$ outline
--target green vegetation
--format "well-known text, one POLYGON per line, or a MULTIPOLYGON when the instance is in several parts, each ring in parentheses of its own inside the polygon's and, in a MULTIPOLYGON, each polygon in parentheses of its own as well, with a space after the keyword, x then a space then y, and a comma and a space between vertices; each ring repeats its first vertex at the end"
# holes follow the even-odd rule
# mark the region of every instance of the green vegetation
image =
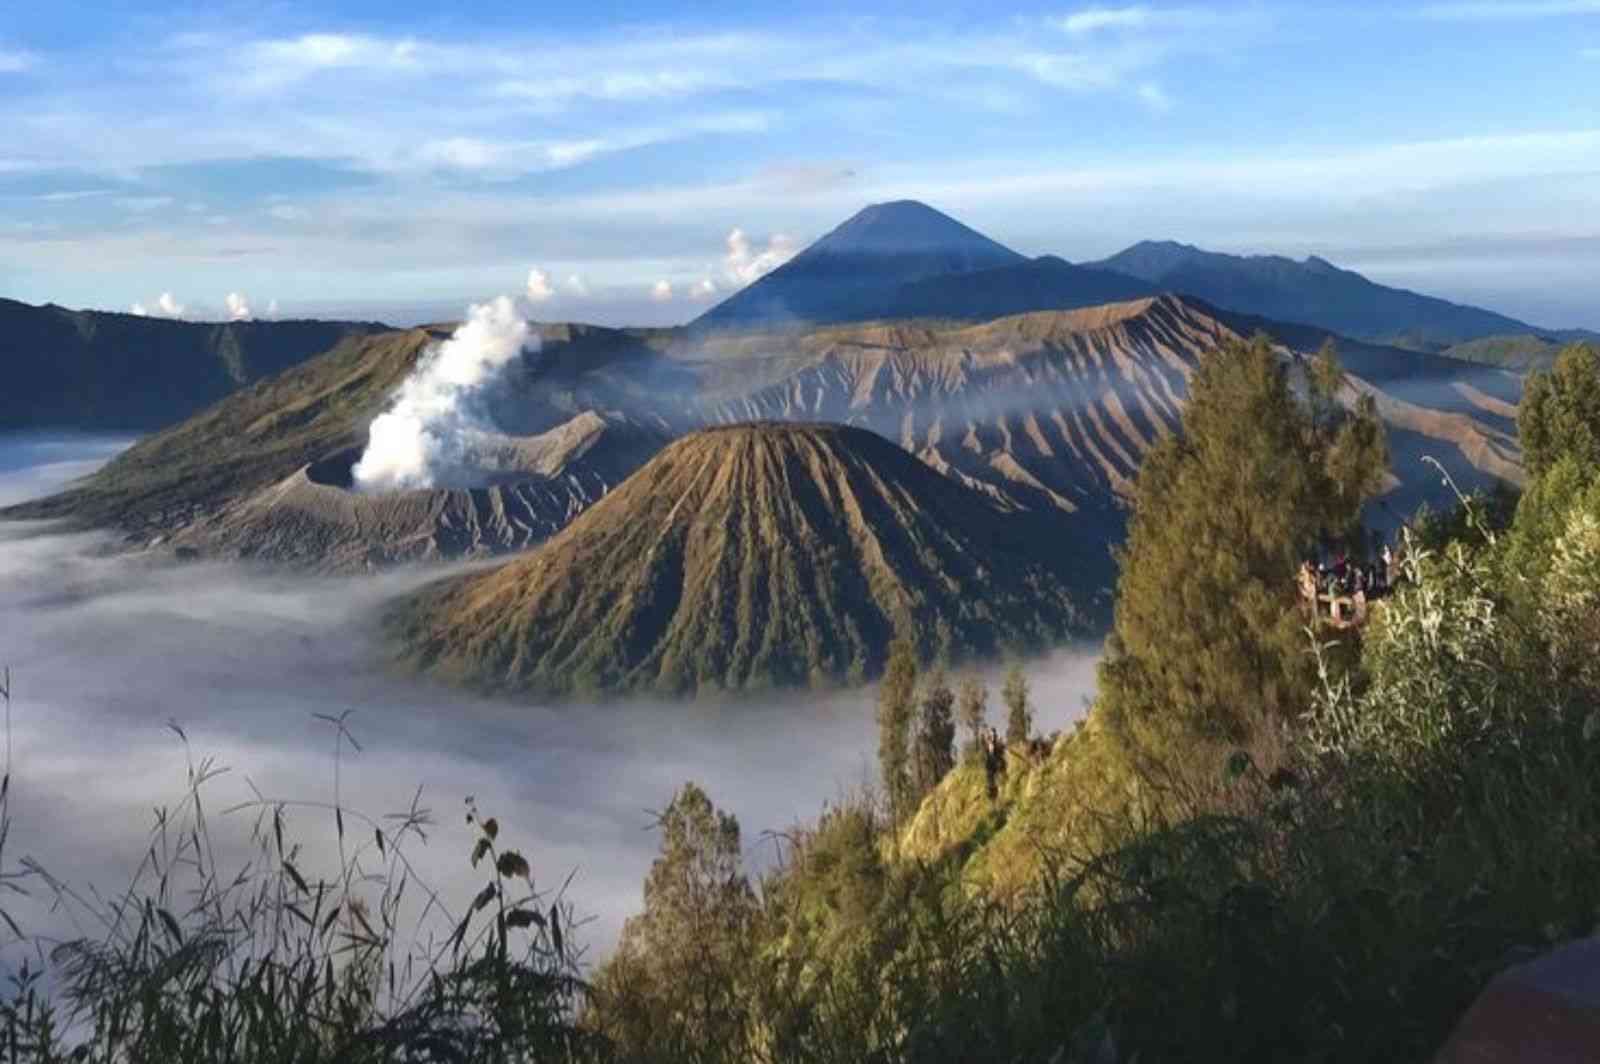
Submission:
POLYGON ((1533 333, 1487 336, 1451 345, 1439 353, 1449 357, 1490 365, 1513 371, 1548 370, 1563 347, 1562 341, 1533 333))
MULTIPOLYGON (((493 870, 471 910, 479 932, 451 936, 470 964, 428 952, 445 975, 395 982, 420 989, 397 1003, 368 989, 357 923, 317 900, 274 835, 276 806, 263 806, 266 899, 240 926, 287 929, 289 939, 254 939, 293 976, 257 999, 253 984, 210 962, 195 975, 185 943, 206 943, 214 891, 183 914, 165 909, 166 883, 129 892, 129 945, 76 947, 123 976, 67 984, 85 1031, 158 1031, 172 1059, 303 1060, 353 1060, 878 1061, 1428 1061, 1486 981, 1517 959, 1595 931, 1600 912, 1600 494, 1583 449, 1600 431, 1581 354, 1524 405, 1523 417, 1560 425, 1512 518, 1503 500, 1470 499, 1408 540, 1403 584, 1338 644, 1299 629, 1293 580, 1301 550, 1356 540, 1350 511, 1383 448, 1364 411, 1317 410, 1333 372, 1300 403, 1262 344, 1223 349, 1197 380, 1183 435, 1144 467, 1100 700, 1073 733, 1009 746, 993 779, 983 758, 950 759, 957 717, 972 735, 984 726, 982 686, 933 678, 919 689, 912 648, 896 649, 879 692, 887 794, 843 800, 785 835, 781 861, 758 877, 744 868, 739 824, 697 786, 684 786, 660 817, 661 851, 621 946, 586 985, 572 975, 558 907, 519 888, 527 868, 500 850, 492 820, 472 820, 493 870), (236 1040, 233 1055, 183 1056, 219 1031, 236 1040), (313 1017, 286 1057, 283 1015, 313 1017), (917 758, 933 756, 939 779, 919 795, 917 758), (316 942, 358 936, 348 960, 316 942), (403 1047, 371 1032, 409 1032, 403 1047), (431 1038, 467 1038, 459 1052, 431 1038)), ((17 1037, 67 1044, 66 1019, 25 979, 4 1016, 17 1037)), ((109 1052, 94 1041, 84 1060, 141 1059, 125 1042, 109 1052)), ((229 947, 197 945, 196 957, 234 957, 229 947)), ((1022 671, 1012 670, 1007 691, 1027 692, 1022 671)))
POLYGON ((1287 373, 1264 337, 1226 346, 1201 365, 1192 382, 1182 435, 1168 436, 1146 456, 1137 485, 1128 540, 1121 552, 1114 630, 1100 685, 1107 712, 1130 727, 1152 726, 1238 741, 1264 720, 1291 721, 1309 706, 1312 673, 1305 647, 1303 616, 1290 607, 1293 591, 1283 580, 1319 543, 1347 545, 1353 541, 1361 505, 1376 489, 1388 462, 1383 432, 1366 397, 1349 415, 1334 403, 1343 379, 1332 350, 1325 350, 1310 367, 1310 407, 1296 399, 1287 373))
MULTIPOLYGON (((410 855, 434 826, 428 811, 418 807, 375 821, 339 804, 264 800, 220 814, 206 803, 207 785, 224 769, 191 758, 185 796, 177 806, 158 811, 145 858, 127 887, 109 896, 79 893, 27 859, 0 872, 7 903, 0 916, 9 932, 9 991, 0 1001, 0 1061, 33 1064, 192 1064, 292 1062, 303 1064, 484 1064, 533 1059, 605 1060, 604 1043, 578 1019, 588 992, 579 967, 580 953, 563 936, 572 911, 561 896, 535 890, 529 861, 506 845, 496 818, 482 816, 468 799, 466 820, 474 839, 470 860, 485 885, 459 909, 415 876, 410 855), (30 891, 88 934, 63 942, 26 940, 14 911, 30 891), (319 875, 291 834, 291 819, 309 813, 327 816, 337 835, 339 864, 319 875), (218 837, 221 823, 251 825, 248 853, 235 866, 222 856, 237 840, 218 837)), ((9 830, 10 776, 0 787, 0 862, 9 830)), ((352 741, 341 720, 333 720, 340 743, 352 741)))
MULTIPOLYGON (((1464 498, 1461 512, 1428 521, 1436 548, 1412 537, 1403 587, 1378 607, 1368 628, 1329 645, 1270 623, 1273 609, 1294 615, 1292 571, 1299 550, 1352 535, 1347 506, 1371 486, 1339 452, 1382 455, 1359 410, 1321 429, 1314 404, 1296 405, 1259 347, 1224 351, 1196 387, 1202 394, 1169 458, 1147 465, 1137 499, 1182 526, 1156 545, 1200 539, 1257 612, 1230 607, 1221 593, 1187 615, 1201 636, 1148 642, 1141 667, 1168 684, 1126 684, 1113 657, 1099 703, 1076 731, 1042 751, 1013 746, 994 788, 977 759, 955 766, 907 819, 866 798, 840 804, 795 833, 781 866, 755 884, 755 912, 723 962, 683 970, 682 978, 734 989, 733 1041, 699 1042, 683 1056, 637 1047, 626 1060, 1427 1061, 1477 992, 1505 965, 1568 938, 1591 934, 1600 916, 1600 671, 1591 658, 1600 629, 1600 495, 1578 487, 1570 454, 1539 479, 1508 528, 1503 501, 1464 498), (1212 497, 1230 525, 1185 498, 1207 486, 1227 488, 1270 512, 1252 516, 1235 497, 1212 497), (1534 513, 1551 545, 1539 574, 1520 570, 1534 513), (1233 475, 1205 461, 1222 442, 1236 448, 1233 475), (1249 639, 1228 640, 1223 625, 1245 626, 1249 639), (1276 556, 1265 528, 1291 540, 1276 556)), ((1160 571, 1165 558, 1195 559, 1135 543, 1122 557, 1124 588, 1164 585, 1183 597, 1182 571, 1160 571)), ((600 1031, 618 1030, 649 1003, 598 997, 589 1015, 600 1031)))

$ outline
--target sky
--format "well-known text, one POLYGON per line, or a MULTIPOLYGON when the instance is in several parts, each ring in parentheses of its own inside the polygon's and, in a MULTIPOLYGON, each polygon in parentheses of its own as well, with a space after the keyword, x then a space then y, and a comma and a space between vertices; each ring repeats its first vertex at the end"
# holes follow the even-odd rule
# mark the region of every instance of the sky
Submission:
POLYGON ((253 316, 373 317, 399 323, 460 318, 467 303, 505 292, 527 300, 538 318, 660 325, 689 319, 873 201, 918 197, 1023 253, 1095 260, 1141 239, 1176 239, 1221 251, 1322 256, 1381 281, 1482 305, 1552 328, 1600 323, 1600 0, 1521 0, 1361 4, 866 4, 582 3, 437 5, 408 0, 177 4, 59 0, 0 6, 0 295, 36 302, 212 319, 253 316))

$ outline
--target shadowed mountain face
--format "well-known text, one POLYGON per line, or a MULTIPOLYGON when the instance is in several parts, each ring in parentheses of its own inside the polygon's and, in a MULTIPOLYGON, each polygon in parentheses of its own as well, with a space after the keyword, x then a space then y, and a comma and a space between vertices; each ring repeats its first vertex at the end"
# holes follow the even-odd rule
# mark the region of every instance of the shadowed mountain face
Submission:
POLYGON ((1378 284, 1314 256, 1299 262, 1280 256, 1238 256, 1211 252, 1179 243, 1145 241, 1092 265, 1142 280, 1164 290, 1192 295, 1229 310, 1276 320, 1314 325, 1353 338, 1423 350, 1441 350, 1451 345, 1492 335, 1533 332, 1533 327, 1496 313, 1378 284))
POLYGON ((694 326, 731 327, 826 323, 906 316, 894 310, 894 293, 903 284, 935 276, 962 273, 1025 263, 1024 257, 924 204, 912 200, 870 205, 775 270, 701 315, 694 326))
POLYGON ((0 298, 0 351, 6 370, 6 387, 0 390, 0 431, 48 427, 108 431, 147 430, 174 423, 241 387, 276 374, 331 349, 347 338, 387 331, 378 324, 305 321, 250 321, 208 324, 26 304, 0 298))
MULTIPOLYGON (((189 421, 141 442, 87 481, 64 494, 7 511, 10 517, 62 517, 122 528, 140 545, 157 538, 208 553, 265 557, 321 568, 363 568, 367 563, 523 547, 547 536, 616 485, 666 441, 708 425, 762 420, 839 422, 871 429, 1004 510, 1055 520, 1077 567, 1110 578, 1109 544, 1121 540, 1124 500, 1144 454, 1162 432, 1176 430, 1189 376, 1210 349, 1261 330, 1278 337, 1289 359, 1317 350, 1327 331, 1226 314, 1193 299, 1165 296, 1078 310, 1023 314, 975 325, 884 323, 763 332, 637 334, 581 327, 546 326, 543 351, 520 368, 496 415, 519 478, 497 478, 501 498, 419 492, 405 507, 379 507, 329 479, 302 475, 311 464, 363 445, 368 424, 440 331, 416 330, 350 341, 329 354, 229 398, 189 421), (517 484, 542 494, 535 510, 521 511, 517 484), (549 443, 570 436, 582 449, 549 443)), ((1521 478, 1514 417, 1521 381, 1499 370, 1420 353, 1345 341, 1339 346, 1352 380, 1347 400, 1370 390, 1390 428, 1397 480, 1386 504, 1393 513, 1407 512, 1424 498, 1446 502, 1436 474, 1421 464, 1423 454, 1437 456, 1464 487, 1521 478)))
POLYGON ((879 672, 896 633, 917 640, 925 657, 965 658, 1047 647, 1080 628, 1073 564, 1046 522, 1007 513, 873 433, 837 424, 744 424, 700 431, 679 439, 540 550, 491 572, 431 588, 399 607, 390 623, 412 663, 441 675, 494 690, 557 696, 601 691, 651 691, 676 694, 858 682, 879 672))

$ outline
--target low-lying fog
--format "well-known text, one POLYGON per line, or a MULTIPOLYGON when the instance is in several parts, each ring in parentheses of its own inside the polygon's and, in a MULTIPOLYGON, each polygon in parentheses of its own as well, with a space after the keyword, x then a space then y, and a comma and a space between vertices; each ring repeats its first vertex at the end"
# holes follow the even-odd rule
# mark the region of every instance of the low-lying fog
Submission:
MULTIPOLYGON (((242 859, 248 848, 251 813, 215 820, 216 810, 251 798, 250 782, 269 798, 333 800, 333 729, 313 715, 345 713, 363 751, 344 760, 343 805, 376 816, 405 809, 419 786, 438 823, 426 847, 413 852, 422 873, 458 907, 482 884, 465 860, 473 842, 461 815, 467 795, 502 822, 502 839, 530 857, 541 889, 576 873, 568 897, 592 919, 581 936, 592 960, 610 950, 622 921, 640 905, 642 881, 656 848, 649 810, 661 809, 679 784, 694 779, 742 822, 747 855, 755 864, 771 859, 760 833, 812 818, 825 801, 858 789, 874 772, 873 690, 823 697, 754 698, 717 706, 653 702, 545 707, 498 703, 388 673, 374 640, 373 619, 383 599, 424 579, 414 572, 351 580, 292 577, 219 564, 156 565, 137 557, 107 555, 105 538, 0 522, 0 665, 12 665, 12 834, 3 856, 8 868, 28 854, 74 886, 116 890, 146 852, 154 807, 175 805, 184 792, 186 751, 167 723, 182 725, 196 757, 213 756, 231 771, 208 786, 213 833, 242 859)), ((0 438, 0 504, 36 495, 93 469, 128 441, 35 436, 0 438)), ((1061 728, 1080 715, 1093 683, 1093 650, 1061 651, 1031 670, 1041 728, 1061 728)), ((332 875, 330 815, 292 812, 288 826, 314 854, 302 868, 332 875)), ((35 931, 71 932, 40 900, 11 910, 35 931)), ((992 679, 991 714, 1000 721, 997 677, 992 679)))

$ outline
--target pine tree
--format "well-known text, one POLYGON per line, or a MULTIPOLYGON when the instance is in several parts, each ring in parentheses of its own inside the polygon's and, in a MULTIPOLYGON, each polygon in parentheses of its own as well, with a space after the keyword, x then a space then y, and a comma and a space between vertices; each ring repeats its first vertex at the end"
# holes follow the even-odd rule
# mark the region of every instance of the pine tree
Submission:
POLYGON ((748 955, 757 905, 748 878, 743 872, 739 822, 732 815, 717 809, 699 785, 686 783, 659 817, 660 851, 645 880, 643 912, 625 922, 616 953, 599 974, 599 983, 613 1003, 610 1018, 615 1027, 607 1034, 634 1048, 673 1046, 686 1053, 693 1045, 740 1045, 747 1025, 743 1005, 735 991, 735 973, 748 955))
POLYGON ((1006 740, 1008 745, 1027 743, 1033 731, 1033 716, 1030 701, 1030 691, 1029 684, 1020 664, 1013 663, 1009 668, 1002 690, 1002 699, 1007 708, 1007 719, 1006 740))
POLYGON ((955 697, 943 668, 933 674, 921 696, 915 771, 916 796, 918 800, 930 793, 955 765, 955 697))
MULTIPOLYGON (((1205 357, 1192 379, 1180 433, 1163 439, 1146 455, 1137 481, 1127 543, 1121 550, 1113 635, 1100 674, 1101 701, 1115 720, 1152 722, 1231 740, 1241 739, 1257 717, 1291 718, 1304 710, 1312 684, 1302 615, 1293 605, 1292 580, 1297 564, 1321 539, 1347 535, 1358 520, 1360 506, 1380 481, 1388 459, 1383 433, 1370 403, 1319 424, 1293 393, 1284 367, 1264 336, 1232 343, 1205 357)), ((1318 372, 1324 389, 1334 380, 1331 351, 1318 372)))
POLYGON ((898 824, 908 812, 911 798, 910 740, 915 710, 915 695, 917 679, 917 662, 915 649, 908 640, 901 638, 893 642, 879 689, 877 720, 879 735, 879 759, 882 784, 892 820, 898 824))
POLYGON ((1549 373, 1534 372, 1526 379, 1517 419, 1525 466, 1531 478, 1540 476, 1564 456, 1573 457, 1582 468, 1600 468, 1600 350, 1589 344, 1575 344, 1561 351, 1549 373))
POLYGON ((968 738, 965 752, 968 759, 977 757, 982 749, 983 730, 986 725, 988 692, 986 685, 976 676, 967 676, 961 683, 958 694, 958 718, 968 738))

